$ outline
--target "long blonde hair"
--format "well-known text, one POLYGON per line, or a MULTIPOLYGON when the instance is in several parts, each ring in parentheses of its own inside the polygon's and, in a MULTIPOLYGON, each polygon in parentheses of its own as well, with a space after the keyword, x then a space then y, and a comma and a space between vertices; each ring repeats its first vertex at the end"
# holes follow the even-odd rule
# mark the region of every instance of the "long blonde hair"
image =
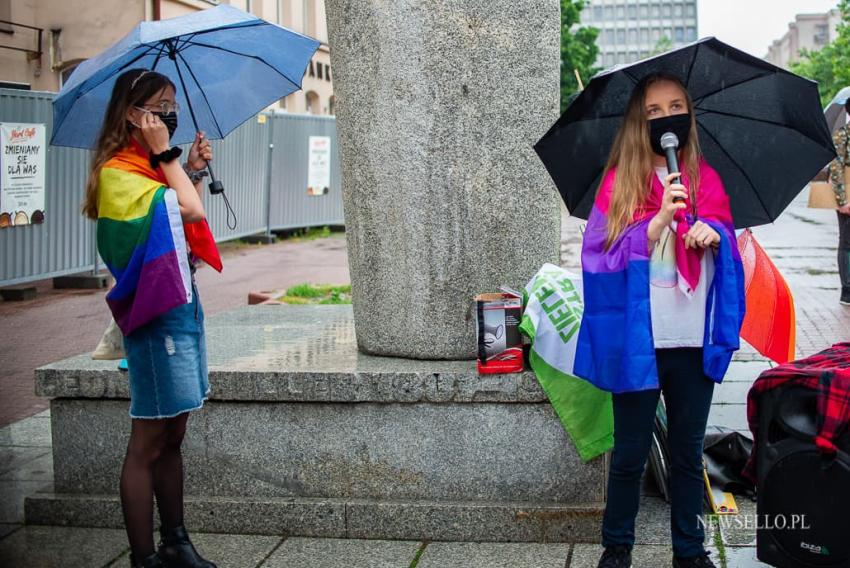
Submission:
POLYGON ((699 187, 699 161, 701 154, 697 136, 697 129, 692 99, 680 80, 672 74, 656 73, 643 78, 635 87, 630 98, 621 126, 615 138, 605 169, 605 174, 613 168, 617 168, 610 204, 607 215, 607 229, 606 248, 611 246, 633 220, 636 210, 645 203, 650 191, 653 172, 653 153, 649 137, 649 128, 645 109, 647 89, 657 82, 670 81, 679 86, 685 94, 688 111, 691 115, 691 126, 687 142, 682 150, 682 169, 688 176, 692 202, 699 187))
POLYGON ((94 151, 84 199, 81 209, 83 215, 95 221, 98 217, 98 189, 100 172, 103 167, 116 153, 129 144, 132 128, 126 117, 127 110, 134 106, 140 106, 161 90, 169 86, 174 87, 172 81, 164 75, 143 69, 131 69, 120 75, 116 80, 106 112, 104 121, 94 151))

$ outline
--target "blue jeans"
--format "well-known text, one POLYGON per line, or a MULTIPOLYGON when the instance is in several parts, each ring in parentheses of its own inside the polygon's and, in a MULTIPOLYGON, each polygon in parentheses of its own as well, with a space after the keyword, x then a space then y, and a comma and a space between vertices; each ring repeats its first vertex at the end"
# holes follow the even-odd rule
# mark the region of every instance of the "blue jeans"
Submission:
POLYGON ((635 539, 635 519, 639 508, 640 482, 650 448, 655 415, 660 391, 664 392, 668 421, 668 439, 670 451, 671 532, 674 555, 682 557, 692 557, 703 553, 704 530, 699 518, 703 510, 704 485, 702 463, 703 440, 713 392, 714 382, 702 372, 702 349, 698 348, 656 349, 657 365, 661 389, 613 394, 615 441, 609 473, 607 502, 602 531, 604 546, 619 544, 633 546, 635 539))

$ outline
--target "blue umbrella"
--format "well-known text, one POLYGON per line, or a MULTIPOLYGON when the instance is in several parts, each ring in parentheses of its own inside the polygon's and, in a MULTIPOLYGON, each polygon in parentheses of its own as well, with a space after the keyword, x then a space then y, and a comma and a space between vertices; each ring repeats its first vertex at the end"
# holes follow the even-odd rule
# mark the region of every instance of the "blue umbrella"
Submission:
MULTIPOLYGON (((178 86, 177 101, 181 108, 188 109, 191 121, 181 120, 172 140, 176 145, 193 141, 196 131, 203 130, 210 139, 221 139, 265 107, 300 88, 305 69, 320 43, 316 40, 289 30, 227 5, 220 6, 168 20, 140 23, 129 34, 99 55, 80 64, 54 101, 54 125, 51 144, 82 148, 94 148, 116 78, 124 71, 134 68, 146 68, 166 75, 178 86)), ((224 188, 215 180, 210 189, 219 193, 224 188)))

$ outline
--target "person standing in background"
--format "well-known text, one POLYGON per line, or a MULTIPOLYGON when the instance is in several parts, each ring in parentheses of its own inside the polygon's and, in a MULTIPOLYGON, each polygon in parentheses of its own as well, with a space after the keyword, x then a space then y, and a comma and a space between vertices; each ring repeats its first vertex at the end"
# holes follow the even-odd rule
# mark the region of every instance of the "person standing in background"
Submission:
MULTIPOLYGON (((833 136, 837 157, 829 166, 829 175, 831 184, 836 197, 839 235, 838 250, 837 256, 841 287, 840 304, 850 307, 850 205, 848 201, 845 183, 845 172, 850 163, 850 153, 847 148, 850 143, 850 124, 845 124, 834 132, 833 136)), ((845 103, 845 110, 850 116, 850 98, 845 103)))

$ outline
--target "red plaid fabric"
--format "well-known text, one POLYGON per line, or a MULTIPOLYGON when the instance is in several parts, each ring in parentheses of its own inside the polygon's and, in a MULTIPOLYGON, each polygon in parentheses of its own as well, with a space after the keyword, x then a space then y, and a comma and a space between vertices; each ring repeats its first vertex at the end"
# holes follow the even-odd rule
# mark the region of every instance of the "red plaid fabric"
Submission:
POLYGON ((755 482, 755 468, 758 445, 758 415, 759 399, 762 394, 773 389, 791 384, 815 390, 818 394, 817 407, 818 434, 813 441, 822 453, 832 454, 836 452, 835 440, 839 438, 850 423, 850 342, 835 344, 830 348, 807 358, 789 362, 763 372, 752 386, 748 394, 747 407, 747 418, 754 442, 751 456, 742 474, 755 482))

